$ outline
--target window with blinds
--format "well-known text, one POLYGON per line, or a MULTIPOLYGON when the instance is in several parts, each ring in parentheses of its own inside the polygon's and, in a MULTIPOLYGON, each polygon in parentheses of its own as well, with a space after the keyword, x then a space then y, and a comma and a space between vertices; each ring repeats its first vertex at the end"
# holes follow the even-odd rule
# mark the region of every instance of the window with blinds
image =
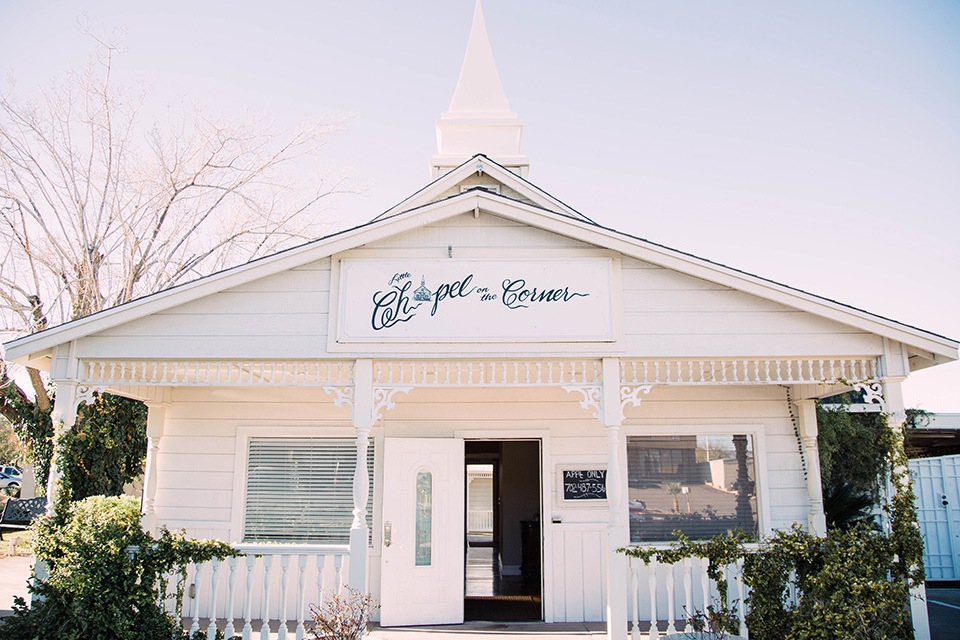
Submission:
MULTIPOLYGON (((356 466, 356 446, 353 438, 297 438, 259 437, 249 439, 247 467, 245 517, 243 538, 245 542, 279 542, 329 544, 345 544, 349 542, 349 532, 352 521, 353 499, 352 483, 356 466)), ((368 451, 368 468, 370 479, 367 524, 372 531, 374 445, 371 441, 368 451)))

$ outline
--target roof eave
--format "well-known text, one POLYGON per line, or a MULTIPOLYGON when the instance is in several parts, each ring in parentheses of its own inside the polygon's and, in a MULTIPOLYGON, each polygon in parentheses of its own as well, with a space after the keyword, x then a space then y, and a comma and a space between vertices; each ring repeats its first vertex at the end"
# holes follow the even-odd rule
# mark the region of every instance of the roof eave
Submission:
POLYGON ((372 222, 163 291, 6 343, 7 358, 17 361, 79 338, 155 312, 345 251, 452 216, 479 210, 612 250, 628 256, 768 299, 930 352, 935 363, 958 360, 960 345, 957 341, 741 271, 557 212, 520 202, 480 189, 475 189, 436 202, 432 202, 376 219, 372 222))

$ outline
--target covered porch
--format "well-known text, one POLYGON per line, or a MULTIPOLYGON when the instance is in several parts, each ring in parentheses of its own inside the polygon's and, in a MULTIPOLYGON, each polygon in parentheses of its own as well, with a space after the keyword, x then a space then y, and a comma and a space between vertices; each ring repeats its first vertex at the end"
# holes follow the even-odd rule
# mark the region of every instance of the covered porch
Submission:
MULTIPOLYGON (((808 529, 822 534, 825 530, 819 484, 814 397, 833 394, 847 385, 867 385, 876 398, 882 397, 876 358, 842 358, 647 360, 606 357, 574 360, 463 360, 225 361, 60 359, 56 415, 69 425, 79 403, 90 399, 95 391, 107 391, 143 400, 149 407, 149 441, 143 500, 144 523, 155 531, 159 525, 156 510, 158 456, 165 433, 165 417, 176 389, 191 388, 309 388, 317 390, 352 422, 357 468, 353 480, 353 516, 348 545, 253 545, 232 539, 246 556, 191 569, 182 607, 187 629, 213 631, 214 627, 248 638, 303 638, 310 605, 348 586, 361 592, 379 591, 380 537, 369 529, 371 430, 414 389, 558 388, 571 395, 598 423, 606 443, 606 516, 595 532, 605 549, 600 573, 605 635, 610 638, 654 638, 682 627, 683 613, 710 601, 711 593, 702 570, 693 564, 651 570, 615 551, 630 544, 625 425, 643 415, 642 404, 655 388, 785 388, 792 403, 789 410, 796 427, 796 444, 807 468, 808 529)), ((564 532, 579 525, 551 523, 546 509, 542 543, 544 558, 553 558, 563 548, 564 532)), ((557 623, 554 582, 559 578, 547 562, 543 570, 544 624, 557 623)), ((488 633, 497 627, 452 627, 441 625, 421 632, 488 633)), ((743 601, 743 586, 732 566, 730 582, 734 598, 743 601)), ((883 379, 884 390, 889 397, 898 398, 898 378, 883 379)), ((533 632, 534 626, 519 625, 516 633, 533 632)), ((401 634, 409 631, 380 629, 377 634, 401 634)))

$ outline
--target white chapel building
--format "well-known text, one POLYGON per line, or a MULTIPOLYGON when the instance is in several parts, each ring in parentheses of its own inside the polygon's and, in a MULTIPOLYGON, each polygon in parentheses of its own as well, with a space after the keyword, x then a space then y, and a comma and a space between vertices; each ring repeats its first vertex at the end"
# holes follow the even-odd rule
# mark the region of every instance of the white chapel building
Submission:
MULTIPOLYGON (((859 386, 902 420, 901 382, 915 370, 959 359, 956 341, 604 227, 527 180, 530 161, 521 151, 522 124, 502 90, 478 3, 467 52, 452 102, 437 122, 438 153, 430 160, 433 181, 370 222, 5 344, 8 359, 48 371, 57 388, 54 422, 74 423, 78 404, 99 391, 140 399, 149 406, 149 443, 142 512, 149 528, 185 529, 191 536, 224 540, 253 555, 197 570, 184 612, 256 638, 262 619, 289 621, 289 637, 301 637, 308 605, 344 584, 374 595, 382 606, 377 615, 382 626, 449 624, 472 620, 606 622, 610 638, 624 639, 635 624, 652 638, 678 624, 687 602, 682 574, 650 576, 614 550, 632 543, 666 542, 674 529, 702 538, 739 528, 762 535, 799 522, 815 533, 826 531, 820 487, 815 399, 859 386)), ((693 605, 704 602, 696 573, 693 605)))

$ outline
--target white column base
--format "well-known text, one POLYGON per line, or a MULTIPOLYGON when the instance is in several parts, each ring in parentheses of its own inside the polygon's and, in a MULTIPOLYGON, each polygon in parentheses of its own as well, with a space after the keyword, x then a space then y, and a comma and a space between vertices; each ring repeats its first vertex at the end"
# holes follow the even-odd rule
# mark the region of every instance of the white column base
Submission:
POLYGON ((628 637, 628 619, 627 602, 629 569, 627 557, 616 550, 627 545, 629 541, 629 535, 622 526, 608 528, 607 610, 606 614, 607 640, 623 640, 628 637))
POLYGON ((925 585, 921 584, 910 589, 910 598, 911 614, 915 640, 930 640, 931 637, 930 632, 925 585))
POLYGON ((356 590, 361 593, 367 593, 366 579, 368 559, 368 540, 369 534, 368 530, 365 526, 361 528, 352 528, 350 531, 350 552, 348 582, 349 587, 356 590))

